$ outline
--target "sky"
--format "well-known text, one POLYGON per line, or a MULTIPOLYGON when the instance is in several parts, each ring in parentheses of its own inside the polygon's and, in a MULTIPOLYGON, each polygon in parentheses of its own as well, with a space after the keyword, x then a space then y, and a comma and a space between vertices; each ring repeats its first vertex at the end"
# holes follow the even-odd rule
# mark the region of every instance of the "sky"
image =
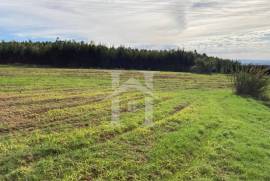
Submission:
POLYGON ((140 48, 159 49, 164 49, 179 48, 187 50, 196 50, 201 53, 206 53, 209 55, 249 62, 270 63, 270 0, 0 0, 0 40, 28 40, 39 41, 54 40, 58 37, 62 39, 85 41, 117 46, 122 45, 140 48))

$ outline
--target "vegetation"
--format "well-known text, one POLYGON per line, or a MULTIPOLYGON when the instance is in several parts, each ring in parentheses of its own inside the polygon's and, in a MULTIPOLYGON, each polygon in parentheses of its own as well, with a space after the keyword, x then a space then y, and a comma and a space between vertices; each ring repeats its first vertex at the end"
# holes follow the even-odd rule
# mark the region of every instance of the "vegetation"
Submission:
POLYGON ((113 47, 108 47, 101 45, 96 45, 93 43, 89 43, 70 41, 62 41, 58 40, 54 42, 0 42, 0 64, 12 64, 16 63, 36 65, 45 65, 55 67, 89 67, 94 68, 117 69, 155 70, 188 72, 194 70, 198 72, 206 73, 210 72, 229 73, 236 69, 240 64, 237 62, 217 58, 213 57, 209 57, 205 54, 201 55, 196 52, 189 52, 182 50, 164 50, 160 51, 156 50, 143 50, 120 47, 117 48, 113 47))
POLYGON ((267 88, 268 90, 269 84, 269 80, 267 75, 267 71, 264 69, 254 67, 248 68, 250 67, 245 67, 240 70, 234 73, 233 74, 232 79, 235 90, 237 94, 242 95, 248 95, 253 97, 263 99, 261 98, 266 98, 267 88))
MULTIPOLYGON (((215 64, 215 60, 211 60, 211 59, 204 57, 206 58, 202 58, 196 59, 195 64, 191 69, 192 72, 197 73, 205 73, 209 74, 213 72, 217 72, 216 70, 215 67, 216 67, 215 64)), ((218 71, 219 72, 229 72, 233 71, 229 69, 228 70, 220 71, 222 70, 218 71)))
MULTIPOLYGON (((0 68, 0 180, 270 180, 270 139, 269 135, 270 127, 270 108, 255 99, 243 97, 233 94, 231 83, 226 76, 219 74, 208 75, 200 74, 160 72, 154 76, 154 122, 152 126, 143 127, 144 117, 144 95, 134 90, 119 95, 121 111, 120 124, 114 124, 110 123, 111 107, 111 100, 106 98, 112 94, 111 79, 111 71, 90 69, 21 68, 5 65, 0 68), (129 109, 131 103, 135 109, 129 109)), ((120 82, 135 78, 143 83, 144 77, 141 73, 130 71, 123 71, 120 82)))

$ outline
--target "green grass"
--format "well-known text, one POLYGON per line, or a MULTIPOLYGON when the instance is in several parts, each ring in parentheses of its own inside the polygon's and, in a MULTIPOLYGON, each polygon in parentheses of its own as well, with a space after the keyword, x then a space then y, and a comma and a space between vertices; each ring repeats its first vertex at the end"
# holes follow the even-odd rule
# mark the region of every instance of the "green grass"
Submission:
MULTIPOLYGON (((262 102, 249 98, 244 98, 233 94, 229 79, 223 75, 204 75, 184 73, 174 73, 166 72, 156 73, 154 80, 154 125, 144 126, 144 97, 142 93, 135 91, 128 92, 120 95, 121 101, 121 124, 111 124, 111 100, 106 99, 113 91, 111 87, 111 75, 109 70, 28 68, 24 67, 0 66, 0 180, 270 180, 270 109, 262 102), (136 109, 130 112, 127 107, 130 100, 135 105, 136 109)), ((143 81, 143 75, 133 71, 124 71, 120 80, 125 81, 132 76, 143 81)))

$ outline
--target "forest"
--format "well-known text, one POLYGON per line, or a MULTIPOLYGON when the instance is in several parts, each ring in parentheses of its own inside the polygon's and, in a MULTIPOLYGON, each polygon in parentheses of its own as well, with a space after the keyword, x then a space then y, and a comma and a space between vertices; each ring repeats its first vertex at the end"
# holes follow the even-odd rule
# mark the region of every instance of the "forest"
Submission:
POLYGON ((12 41, 6 42, 4 41, 0 42, 0 64, 17 64, 34 65, 56 67, 90 68, 117 69, 149 70, 171 71, 205 73, 230 73, 238 68, 241 64, 237 61, 227 60, 215 57, 211 57, 204 54, 199 54, 196 50, 192 51, 186 51, 181 49, 173 50, 153 50, 139 49, 120 46, 121 47, 109 47, 100 44, 71 41, 63 41, 58 39, 53 42, 36 42, 28 41, 20 42, 12 41))

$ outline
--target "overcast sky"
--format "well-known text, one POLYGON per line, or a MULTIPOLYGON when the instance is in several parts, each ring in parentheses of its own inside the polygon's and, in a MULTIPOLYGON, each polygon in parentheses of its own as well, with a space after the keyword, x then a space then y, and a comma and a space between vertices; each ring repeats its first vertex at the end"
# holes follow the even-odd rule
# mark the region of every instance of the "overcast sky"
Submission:
POLYGON ((208 54, 226 58, 237 59, 270 60, 270 0, 0 0, 0 39, 9 40, 55 40, 57 36, 63 39, 69 39, 89 41, 111 45, 123 45, 150 48, 173 48, 177 47, 189 50, 197 50, 208 54))

